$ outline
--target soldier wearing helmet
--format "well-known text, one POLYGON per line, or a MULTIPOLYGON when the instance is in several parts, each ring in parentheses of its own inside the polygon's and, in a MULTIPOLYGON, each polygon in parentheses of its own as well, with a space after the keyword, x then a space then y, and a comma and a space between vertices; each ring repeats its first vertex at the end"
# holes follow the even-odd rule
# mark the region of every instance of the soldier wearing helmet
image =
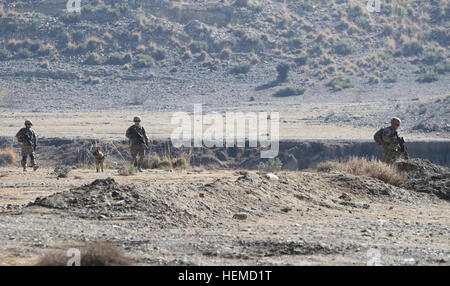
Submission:
POLYGON ((22 158, 21 163, 24 172, 27 171, 27 157, 29 156, 34 172, 40 167, 36 164, 35 157, 35 153, 37 142, 35 131, 30 127, 34 124, 29 120, 25 120, 25 128, 20 129, 16 135, 16 137, 21 144, 22 144, 21 151, 22 158))
POLYGON ((142 168, 143 162, 145 155, 145 149, 148 148, 148 138, 145 131, 144 127, 142 127, 140 123, 141 121, 140 117, 136 116, 133 118, 134 124, 128 128, 126 132, 126 136, 129 140, 130 146, 130 151, 132 159, 133 165, 142 173, 142 168))
POLYGON ((400 126, 401 122, 400 118, 395 117, 391 119, 391 126, 386 127, 382 129, 381 138, 383 150, 383 161, 389 164, 396 162, 400 158, 403 153, 401 152, 400 139, 397 132, 400 126))

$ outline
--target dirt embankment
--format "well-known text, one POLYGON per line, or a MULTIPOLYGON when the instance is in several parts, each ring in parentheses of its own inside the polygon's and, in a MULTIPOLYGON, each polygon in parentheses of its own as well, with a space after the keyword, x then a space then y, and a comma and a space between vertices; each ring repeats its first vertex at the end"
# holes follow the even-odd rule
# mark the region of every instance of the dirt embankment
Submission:
MULTIPOLYGON (((328 141, 281 141, 278 158, 282 161, 284 170, 299 170, 316 167, 318 163, 328 160, 341 160, 352 156, 381 158, 381 148, 374 143, 370 142, 328 141)), ((39 142, 38 151, 38 158, 41 164, 46 165, 62 164, 72 166, 85 166, 93 163, 91 152, 98 142, 108 156, 107 161, 111 168, 117 168, 130 159, 129 150, 127 141, 111 141, 97 142, 93 140, 82 139, 41 138, 39 142)), ((261 148, 195 148, 191 150, 187 148, 174 148, 168 141, 154 140, 151 145, 152 156, 157 155, 161 157, 169 156, 173 158, 182 155, 190 157, 191 165, 224 168, 256 169, 258 164, 265 159, 260 158, 261 148)), ((411 158, 424 158, 435 164, 450 167, 450 144, 446 142, 409 142, 407 146, 411 158)), ((13 143, 12 138, 0 137, 0 148, 14 148, 18 154, 20 145, 13 143)))
POLYGON ((207 227, 219 223, 226 223, 230 218, 245 219, 249 216, 257 218, 268 218, 290 212, 302 213, 308 205, 341 211, 351 209, 369 209, 371 202, 384 201, 400 201, 410 203, 428 202, 436 197, 420 193, 428 193, 447 200, 450 181, 450 173, 448 169, 437 166, 423 160, 414 160, 400 164, 399 167, 408 172, 409 178, 401 187, 396 187, 375 179, 364 177, 357 177, 334 171, 326 173, 288 173, 278 177, 274 175, 261 175, 245 172, 235 180, 219 179, 209 184, 198 183, 139 185, 120 185, 112 178, 96 180, 90 184, 42 198, 37 198, 28 208, 39 207, 50 208, 63 215, 71 215, 86 219, 130 219, 135 220, 139 217, 145 217, 160 228, 191 226, 207 227), (337 191, 339 196, 334 195, 337 191))

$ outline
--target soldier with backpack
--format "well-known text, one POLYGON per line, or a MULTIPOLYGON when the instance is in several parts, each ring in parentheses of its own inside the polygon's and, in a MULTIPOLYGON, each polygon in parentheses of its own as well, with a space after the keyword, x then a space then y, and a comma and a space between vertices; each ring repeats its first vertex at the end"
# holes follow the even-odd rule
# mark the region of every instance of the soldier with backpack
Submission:
POLYGON ((401 123, 400 119, 396 117, 391 119, 391 126, 386 127, 379 130, 374 134, 374 139, 377 144, 382 146, 383 150, 383 162, 390 164, 394 163, 403 155, 408 160, 408 156, 404 142, 403 137, 399 137, 397 131, 401 123))
POLYGON ((20 129, 16 135, 16 137, 21 144, 22 144, 21 149, 21 153, 22 157, 21 164, 25 173, 27 170, 27 157, 29 156, 34 172, 40 167, 36 163, 35 158, 35 154, 37 143, 36 134, 32 128, 32 124, 31 120, 25 120, 25 127, 20 129))
POLYGON ((141 120, 139 116, 135 116, 133 120, 134 124, 127 129, 126 133, 126 137, 129 138, 131 155, 134 166, 142 173, 142 168, 143 162, 145 155, 145 151, 148 147, 148 138, 145 131, 144 127, 140 125, 141 120), (137 158, 139 155, 139 159, 137 158))

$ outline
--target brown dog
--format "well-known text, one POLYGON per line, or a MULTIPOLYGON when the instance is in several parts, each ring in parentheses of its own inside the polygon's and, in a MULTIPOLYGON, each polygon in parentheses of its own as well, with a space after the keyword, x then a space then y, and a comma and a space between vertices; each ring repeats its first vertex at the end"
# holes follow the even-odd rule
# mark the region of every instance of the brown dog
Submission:
POLYGON ((101 146, 97 146, 95 151, 93 153, 95 160, 96 171, 99 172, 100 168, 102 173, 104 170, 104 165, 105 155, 101 152, 100 147, 101 146))

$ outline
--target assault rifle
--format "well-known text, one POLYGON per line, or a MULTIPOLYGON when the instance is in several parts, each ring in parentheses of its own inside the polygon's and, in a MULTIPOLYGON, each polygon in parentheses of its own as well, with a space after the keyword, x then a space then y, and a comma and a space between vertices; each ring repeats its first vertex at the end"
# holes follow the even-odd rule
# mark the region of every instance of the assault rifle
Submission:
POLYGON ((138 132, 134 129, 136 128, 131 128, 131 132, 132 138, 133 136, 136 140, 138 142, 145 145, 146 148, 148 148, 148 147, 143 136, 138 132))
POLYGON ((409 160, 409 156, 407 152, 407 148, 405 144, 405 141, 403 137, 398 137, 398 142, 400 146, 400 152, 404 155, 405 159, 409 160))
POLYGON ((32 146, 34 151, 36 150, 36 146, 37 145, 33 144, 31 136, 29 133, 25 133, 23 136, 24 140, 27 145, 32 146))

